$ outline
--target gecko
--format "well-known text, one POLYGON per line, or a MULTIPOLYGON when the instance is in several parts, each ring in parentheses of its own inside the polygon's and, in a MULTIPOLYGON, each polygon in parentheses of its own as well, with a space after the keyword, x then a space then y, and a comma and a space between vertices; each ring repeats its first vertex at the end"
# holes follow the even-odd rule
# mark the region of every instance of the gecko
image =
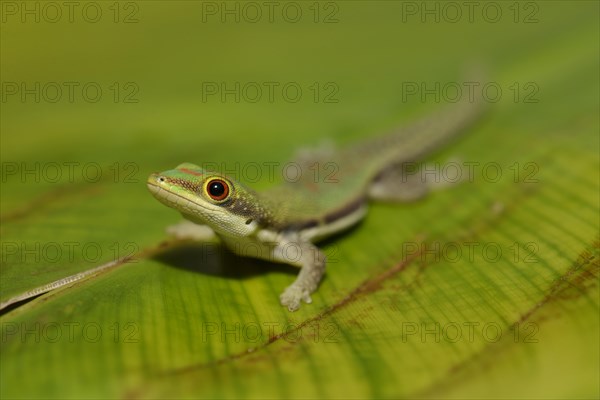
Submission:
POLYGON ((279 302, 290 311, 297 311, 302 303, 312 303, 311 295, 317 288, 325 272, 326 258, 324 253, 317 245, 319 241, 352 227, 364 218, 370 201, 414 201, 424 196, 434 188, 438 178, 426 179, 407 168, 448 143, 467 129, 482 113, 481 102, 462 100, 438 110, 433 114, 381 136, 363 140, 344 148, 329 147, 301 153, 294 161, 302 172, 314 172, 315 167, 334 169, 334 174, 326 179, 315 179, 315 173, 301 173, 299 179, 289 180, 262 191, 256 191, 232 177, 185 162, 173 169, 149 175, 146 186, 157 200, 181 213, 184 218, 182 222, 166 229, 169 234, 181 239, 207 240, 216 237, 231 251, 240 255, 293 265, 300 268, 297 277, 280 295, 279 302))

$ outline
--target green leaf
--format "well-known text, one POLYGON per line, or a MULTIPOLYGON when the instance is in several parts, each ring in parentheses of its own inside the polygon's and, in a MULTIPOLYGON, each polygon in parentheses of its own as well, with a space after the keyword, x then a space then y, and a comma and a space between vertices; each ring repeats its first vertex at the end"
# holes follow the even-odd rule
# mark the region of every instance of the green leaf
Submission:
MULTIPOLYGON (((1 317, 0 390, 2 398, 162 397, 251 398, 257 397, 598 398, 599 389, 599 149, 598 3, 547 2, 495 3, 502 13, 499 22, 486 21, 479 6, 470 22, 465 8, 459 21, 452 22, 449 6, 439 3, 440 22, 405 8, 426 3, 384 2, 294 3, 303 10, 301 22, 291 23, 276 12, 273 23, 210 15, 207 2, 158 2, 120 3, 118 16, 112 3, 97 3, 105 16, 94 24, 75 14, 75 21, 50 22, 7 12, 2 27, 2 157, 0 302, 7 303, 40 287, 45 294, 6 306, 1 317), (278 304, 279 293, 294 280, 295 268, 232 255, 215 243, 189 243, 167 239, 163 229, 180 218, 154 200, 144 187, 147 174, 186 162, 222 164, 241 175, 249 163, 285 163, 296 149, 329 138, 342 145, 371 136, 443 106, 449 100, 443 94, 472 61, 485 65, 492 86, 503 90, 487 116, 458 141, 431 159, 440 165, 451 160, 470 164, 472 176, 415 204, 373 204, 360 226, 323 244, 329 259, 327 273, 311 303, 292 314, 278 304), (204 95, 207 82, 232 86, 254 82, 297 83, 303 90, 302 99, 293 103, 277 89, 274 101, 204 95), (77 90, 75 100, 47 101, 53 83, 97 83, 104 90, 99 102, 90 102, 77 90), (439 81, 441 98, 402 95, 407 83, 434 88, 439 81), (40 81, 40 97, 7 94, 11 82, 31 88, 40 81), (85 274, 71 284, 63 280, 77 274, 85 274), (137 17, 138 23, 122 23, 126 16, 137 17), (327 16, 336 17, 337 23, 322 23, 327 16), (123 102, 127 94, 139 102, 123 102), (323 102, 328 94, 339 102, 323 102)), ((250 185, 261 189, 278 183, 263 170, 250 185)))

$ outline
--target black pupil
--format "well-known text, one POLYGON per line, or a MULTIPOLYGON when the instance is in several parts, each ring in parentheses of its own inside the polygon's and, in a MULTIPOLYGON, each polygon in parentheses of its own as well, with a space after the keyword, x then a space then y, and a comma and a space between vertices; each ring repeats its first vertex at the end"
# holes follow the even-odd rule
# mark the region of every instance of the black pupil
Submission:
POLYGON ((223 183, 218 181, 213 181, 209 186, 209 192, 212 196, 217 197, 221 197, 225 192, 225 187, 223 183))

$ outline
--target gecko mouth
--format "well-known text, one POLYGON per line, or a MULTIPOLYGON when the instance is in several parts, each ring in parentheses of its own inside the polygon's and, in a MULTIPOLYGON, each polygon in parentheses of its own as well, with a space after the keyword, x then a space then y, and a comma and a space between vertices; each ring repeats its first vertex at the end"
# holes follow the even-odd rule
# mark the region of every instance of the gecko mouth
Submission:
POLYGON ((167 189, 150 181, 146 183, 149 190, 155 198, 164 204, 175 209, 180 212, 192 215, 205 215, 209 212, 213 212, 216 211, 167 189))

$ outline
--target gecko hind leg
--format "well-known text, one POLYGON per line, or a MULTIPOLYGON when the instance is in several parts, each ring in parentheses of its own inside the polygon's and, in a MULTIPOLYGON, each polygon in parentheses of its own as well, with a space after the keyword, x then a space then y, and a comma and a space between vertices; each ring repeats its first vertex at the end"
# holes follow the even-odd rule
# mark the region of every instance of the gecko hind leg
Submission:
POLYGON ((410 202, 418 200, 424 197, 430 192, 451 186, 460 182, 463 175, 461 166, 458 162, 452 161, 445 164, 426 164, 420 169, 415 171, 410 169, 405 165, 401 165, 384 171, 371 186, 368 193, 370 198, 377 201, 404 202, 410 202), (451 166, 456 172, 449 176, 448 170, 451 166))

